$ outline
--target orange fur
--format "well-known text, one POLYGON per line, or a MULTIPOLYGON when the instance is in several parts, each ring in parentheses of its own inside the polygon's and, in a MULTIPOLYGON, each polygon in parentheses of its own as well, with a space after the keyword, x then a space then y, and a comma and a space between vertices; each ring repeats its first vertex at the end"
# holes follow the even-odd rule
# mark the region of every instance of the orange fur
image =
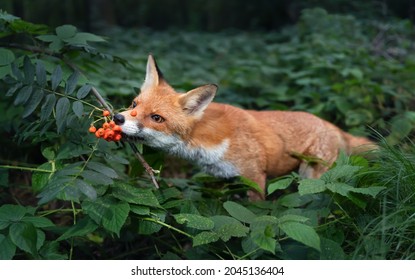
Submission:
MULTIPOLYGON (((266 177, 283 175, 297 169, 303 177, 318 178, 336 159, 340 149, 350 153, 358 146, 370 144, 373 148, 373 143, 365 138, 352 136, 332 124, 306 112, 268 111, 259 111, 245 110, 228 105, 211 102, 216 92, 216 86, 212 85, 203 86, 184 94, 177 93, 165 81, 153 58, 149 56, 146 78, 139 95, 135 99, 137 116, 133 117, 127 111, 119 114, 120 123, 125 134, 139 138, 146 144, 194 161, 216 176, 227 177, 238 175, 244 176, 256 182, 265 191, 266 177), (298 155, 317 157, 323 162, 309 163, 302 160, 298 155), (154 114, 161 116, 163 121, 157 123, 153 118, 154 114)), ((251 200, 264 199, 264 194, 249 192, 251 200)))

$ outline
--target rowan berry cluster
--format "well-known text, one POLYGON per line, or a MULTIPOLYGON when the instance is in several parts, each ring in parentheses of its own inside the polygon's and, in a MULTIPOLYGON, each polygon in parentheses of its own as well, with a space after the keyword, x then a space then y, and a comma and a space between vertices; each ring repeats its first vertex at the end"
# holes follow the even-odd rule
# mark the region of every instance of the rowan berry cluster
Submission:
POLYGON ((106 140, 107 141, 120 141, 122 137, 121 132, 122 131, 120 126, 116 125, 114 121, 110 119, 110 112, 106 110, 103 113, 104 118, 105 122, 103 123, 102 127, 97 129, 92 123, 89 129, 89 132, 94 133, 97 138, 102 138, 106 140))

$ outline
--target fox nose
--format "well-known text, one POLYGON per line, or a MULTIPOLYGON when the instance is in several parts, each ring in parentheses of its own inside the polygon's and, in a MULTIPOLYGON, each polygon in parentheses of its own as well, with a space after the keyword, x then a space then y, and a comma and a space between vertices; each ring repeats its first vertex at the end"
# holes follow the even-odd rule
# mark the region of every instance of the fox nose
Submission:
POLYGON ((114 122, 118 125, 120 125, 124 124, 125 120, 124 116, 120 114, 115 114, 113 118, 114 118, 114 122))

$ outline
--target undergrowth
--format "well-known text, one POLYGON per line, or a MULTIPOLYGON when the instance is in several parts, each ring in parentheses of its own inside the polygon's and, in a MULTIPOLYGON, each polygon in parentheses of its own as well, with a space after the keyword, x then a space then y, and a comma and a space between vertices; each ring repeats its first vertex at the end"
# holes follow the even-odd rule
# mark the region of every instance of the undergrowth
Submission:
POLYGON ((413 30, 406 21, 377 22, 357 20, 350 16, 331 15, 320 9, 305 11, 299 23, 278 33, 236 33, 216 34, 114 30, 103 36, 81 32, 69 24, 55 29, 27 22, 4 12, 0 12, 0 88, 4 94, 0 95, 1 154, 0 179, 0 259, 414 259, 414 144, 410 141, 415 115, 411 108, 413 101, 413 30), (106 95, 115 110, 129 104, 144 74, 147 52, 156 54, 167 78, 177 89, 187 90, 205 83, 220 84, 218 100, 247 108, 305 110, 321 116, 354 133, 367 135, 367 124, 386 135, 380 141, 380 148, 370 160, 363 157, 341 155, 332 168, 319 179, 302 179, 295 173, 271 180, 268 187, 269 200, 249 203, 244 193, 253 186, 244 178, 223 182, 186 167, 180 169, 168 158, 146 147, 137 146, 151 166, 162 171, 157 178, 160 188, 156 189, 132 151, 125 143, 109 143, 88 133, 88 127, 104 109, 90 91, 93 86, 106 95))

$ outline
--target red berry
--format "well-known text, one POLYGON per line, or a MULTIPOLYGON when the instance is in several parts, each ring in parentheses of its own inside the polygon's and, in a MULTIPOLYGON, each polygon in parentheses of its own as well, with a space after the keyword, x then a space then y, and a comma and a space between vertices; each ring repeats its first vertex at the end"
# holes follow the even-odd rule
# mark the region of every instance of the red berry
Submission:
POLYGON ((89 132, 94 133, 98 130, 93 126, 92 125, 89 129, 89 132))
POLYGON ((104 110, 103 112, 103 116, 106 116, 104 117, 109 116, 110 116, 110 112, 108 110, 104 110))

